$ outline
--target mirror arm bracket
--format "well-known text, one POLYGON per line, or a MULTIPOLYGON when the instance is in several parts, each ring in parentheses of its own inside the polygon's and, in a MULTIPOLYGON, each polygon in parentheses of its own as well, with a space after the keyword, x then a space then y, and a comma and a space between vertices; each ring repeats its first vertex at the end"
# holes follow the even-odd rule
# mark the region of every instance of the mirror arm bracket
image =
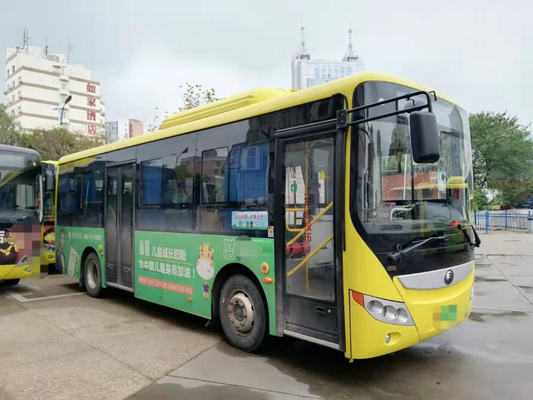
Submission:
POLYGON ((434 92, 418 91, 380 101, 366 105, 361 106, 351 109, 346 109, 337 111, 337 129, 344 130, 351 126, 401 114, 414 112, 415 111, 420 111, 427 108, 430 113, 433 113, 432 104, 432 99, 431 92, 436 101, 436 93, 434 92), (416 96, 425 96, 427 103, 412 107, 407 110, 400 110, 366 118, 357 119, 354 121, 351 120, 350 115, 361 111, 365 111, 378 106, 395 102, 399 100, 406 99, 408 100, 416 96))

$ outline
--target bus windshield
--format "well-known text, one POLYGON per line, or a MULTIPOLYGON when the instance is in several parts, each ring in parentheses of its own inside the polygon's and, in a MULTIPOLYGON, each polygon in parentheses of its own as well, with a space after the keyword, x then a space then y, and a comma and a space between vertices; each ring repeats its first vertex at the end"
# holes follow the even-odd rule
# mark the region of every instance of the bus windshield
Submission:
POLYGON ((19 210, 22 211, 37 211, 37 196, 38 192, 37 179, 35 173, 32 171, 28 171, 10 179, 7 177, 4 181, 0 181, 0 218, 7 211, 19 210))
MULTIPOLYGON (((469 222, 472 216, 472 200, 473 188, 469 124, 466 112, 454 104, 438 98, 433 104, 433 111, 436 115, 439 134, 440 152, 440 160, 433 164, 415 164, 412 157, 409 130, 409 114, 405 113, 359 125, 358 141, 351 157, 356 157, 358 181, 355 189, 358 215, 368 233, 375 233, 387 231, 432 231, 469 222)), ((368 82, 358 88, 355 97, 360 104, 369 104, 385 99, 400 96, 415 90, 403 86, 382 82, 368 82)), ((413 100, 405 100, 370 109, 368 116, 383 114, 393 111, 406 109, 413 104, 413 100)), ((423 104, 424 99, 413 98, 416 104, 423 104)))
POLYGON ((30 165, 38 159, 38 155, 28 154, 11 151, 5 151, 0 149, 0 181, 8 177, 9 174, 15 171, 18 171, 30 165))

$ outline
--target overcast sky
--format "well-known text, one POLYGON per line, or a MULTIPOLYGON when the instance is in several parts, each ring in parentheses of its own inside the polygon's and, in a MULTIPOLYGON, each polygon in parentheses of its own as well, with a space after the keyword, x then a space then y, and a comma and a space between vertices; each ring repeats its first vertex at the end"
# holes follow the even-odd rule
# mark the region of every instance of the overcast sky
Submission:
POLYGON ((295 1, 283 0, 254 1, 110 0, 74 1, 0 0, 0 64, 5 65, 5 47, 21 46, 23 27, 30 31, 30 45, 44 46, 46 36, 51 51, 65 53, 69 42, 73 44, 72 62, 82 64, 93 70, 93 77, 101 82, 107 120, 133 118, 144 120, 145 126, 152 123, 157 110, 175 112, 181 104, 181 86, 187 82, 215 88, 218 96, 224 97, 260 86, 291 88, 290 63, 299 46, 301 20, 306 28, 306 40, 313 59, 340 60, 347 48, 349 23, 352 25, 355 49, 364 61, 366 69, 398 75, 434 87, 455 99, 470 112, 487 111, 505 111, 518 116, 522 124, 533 122, 533 3, 524 0, 374 1, 346 0, 295 1))

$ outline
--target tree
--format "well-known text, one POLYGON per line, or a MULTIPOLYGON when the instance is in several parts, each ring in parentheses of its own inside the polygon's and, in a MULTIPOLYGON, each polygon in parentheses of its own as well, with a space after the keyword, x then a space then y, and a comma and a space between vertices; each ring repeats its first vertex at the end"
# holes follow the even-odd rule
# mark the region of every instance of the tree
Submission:
POLYGON ((23 147, 35 150, 40 153, 42 160, 57 160, 63 156, 95 147, 100 145, 104 142, 101 137, 88 137, 74 134, 63 128, 41 129, 34 130, 30 133, 21 133, 20 127, 12 117, 7 114, 5 105, 0 104, 0 144, 5 144, 23 147))
POLYGON ((489 189, 494 189, 498 191, 500 201, 512 204, 522 200, 533 192, 533 142, 530 136, 529 126, 519 125, 517 117, 510 117, 507 113, 481 112, 470 116, 470 122, 472 141, 473 165, 475 185, 476 190, 485 191, 489 189))
POLYGON ((20 141, 19 125, 16 122, 11 116, 9 116, 6 110, 6 106, 4 104, 0 104, 0 144, 14 145, 18 145, 20 141))
POLYGON ((179 87, 186 90, 185 91, 182 98, 184 105, 179 111, 182 111, 190 109, 206 104, 214 102, 221 99, 216 97, 215 89, 203 89, 201 84, 192 85, 186 82, 185 87, 181 86, 179 87))
POLYGON ((31 133, 22 135, 21 146, 33 149, 40 153, 42 160, 57 160, 63 156, 92 148, 102 144, 101 138, 86 137, 81 135, 77 135, 70 132, 60 127, 47 130, 41 129, 35 130, 31 133))

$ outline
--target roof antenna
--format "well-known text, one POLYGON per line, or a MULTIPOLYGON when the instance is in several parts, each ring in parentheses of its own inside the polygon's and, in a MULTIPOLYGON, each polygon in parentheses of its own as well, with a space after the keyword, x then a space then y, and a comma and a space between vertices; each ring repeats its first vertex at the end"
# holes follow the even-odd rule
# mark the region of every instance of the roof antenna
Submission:
POLYGON ((45 58, 47 58, 49 54, 49 48, 47 42, 47 36, 45 36, 45 41, 44 54, 45 58))
POLYGON ((296 56, 297 59, 308 60, 310 60, 310 54, 305 45, 305 27, 303 26, 303 22, 302 20, 301 33, 301 38, 300 47, 296 56))
POLYGON ((353 62, 358 61, 359 57, 355 52, 352 41, 352 32, 351 25, 350 23, 348 32, 349 34, 349 42, 347 50, 342 60, 342 61, 347 62, 353 62))

